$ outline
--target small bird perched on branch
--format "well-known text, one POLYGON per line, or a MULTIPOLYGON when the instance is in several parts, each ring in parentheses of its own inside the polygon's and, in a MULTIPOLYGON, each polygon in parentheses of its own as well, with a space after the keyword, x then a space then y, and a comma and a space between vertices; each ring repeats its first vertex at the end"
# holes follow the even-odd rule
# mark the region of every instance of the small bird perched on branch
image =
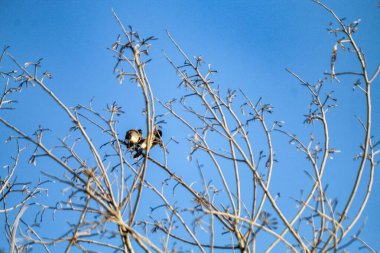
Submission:
POLYGON ((159 144, 161 148, 163 146, 162 139, 162 131, 159 129, 155 129, 153 135, 154 133, 153 145, 154 147, 154 145, 159 144))
POLYGON ((124 142, 126 145, 128 149, 135 148, 136 148, 136 145, 141 141, 142 137, 142 130, 140 129, 132 129, 127 131, 125 137, 124 142))
MULTIPOLYGON (((153 138, 152 143, 150 148, 151 148, 158 144, 161 148, 163 146, 162 139, 162 131, 159 129, 155 129, 153 132, 153 138)), ((145 138, 143 138, 138 142, 137 147, 137 151, 135 155, 132 157, 137 158, 143 154, 143 151, 147 149, 147 139, 145 138)))

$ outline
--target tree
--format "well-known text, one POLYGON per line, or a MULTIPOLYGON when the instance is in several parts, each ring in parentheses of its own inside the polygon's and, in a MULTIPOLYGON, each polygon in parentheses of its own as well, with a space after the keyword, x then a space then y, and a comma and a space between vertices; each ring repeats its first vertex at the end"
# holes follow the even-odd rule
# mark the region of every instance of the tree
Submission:
POLYGON ((371 88, 380 70, 380 66, 370 75, 364 54, 354 38, 360 21, 347 22, 319 1, 313 1, 331 15, 334 21, 328 30, 338 38, 332 50, 330 71, 316 82, 308 82, 291 70, 286 69, 304 89, 311 98, 304 122, 310 134, 293 134, 281 120, 275 120, 272 114, 275 108, 261 98, 253 102, 243 91, 226 89, 214 83, 213 78, 217 72, 200 57, 189 57, 169 33, 169 37, 184 63, 179 64, 165 53, 166 58, 180 79, 179 87, 183 93, 179 98, 164 102, 154 97, 155 86, 150 84, 147 72, 150 60, 149 51, 154 37, 142 37, 130 27, 124 27, 117 15, 113 13, 122 32, 110 49, 116 60, 114 71, 121 84, 127 80, 137 85, 144 102, 144 124, 142 134, 146 148, 139 144, 141 140, 131 144, 119 129, 118 120, 125 111, 115 102, 109 105, 104 113, 96 109, 93 103, 71 107, 63 102, 53 91, 48 83, 53 75, 46 71, 41 74, 42 60, 22 64, 10 54, 6 46, 0 60, 9 68, 1 72, 4 90, 0 102, 2 127, 12 132, 7 142, 16 146, 16 151, 1 183, 1 212, 6 217, 5 232, 12 252, 29 252, 32 248, 49 252, 59 243, 67 253, 75 249, 87 252, 130 252, 151 251, 162 252, 173 251, 218 252, 225 251, 256 252, 278 250, 296 252, 321 252, 344 251, 357 243, 371 252, 376 252, 360 236, 361 230, 357 225, 370 196, 373 185, 379 142, 372 135, 372 103, 371 88), (337 165, 329 161, 341 151, 334 147, 334 138, 330 133, 328 116, 338 104, 332 88, 347 89, 347 85, 329 85, 347 77, 354 78, 354 88, 359 96, 364 96, 363 115, 358 116, 358 123, 362 125, 360 151, 355 158, 357 168, 348 196, 338 196, 328 191, 329 185, 340 183, 325 175, 337 165), (31 135, 8 119, 14 104, 27 87, 40 88, 64 113, 62 121, 68 120, 69 132, 55 143, 48 128, 41 126, 31 135), (292 196, 297 208, 290 210, 289 199, 283 201, 281 197, 288 189, 273 190, 280 148, 276 149, 274 141, 284 137, 305 160, 307 185, 300 196, 292 196), (176 158, 169 152, 178 145, 175 139, 165 137, 165 123, 174 122, 187 130, 191 149, 187 158, 195 167, 198 175, 185 177, 177 167, 172 165, 176 158), (29 183, 19 182, 13 175, 19 168, 21 154, 27 148, 28 163, 42 168, 41 181, 29 183), (349 53, 361 67, 337 72, 335 68, 337 56, 344 52, 349 53), (57 183, 65 194, 58 196, 54 203, 44 204, 44 191, 57 183), (44 230, 52 221, 56 228, 47 234, 44 230), (26 211, 34 214, 34 220, 22 218, 26 211), (163 136, 155 134, 157 129, 163 129, 163 136), (166 110, 158 114, 158 105, 166 110), (18 192, 27 194, 15 198, 18 192))

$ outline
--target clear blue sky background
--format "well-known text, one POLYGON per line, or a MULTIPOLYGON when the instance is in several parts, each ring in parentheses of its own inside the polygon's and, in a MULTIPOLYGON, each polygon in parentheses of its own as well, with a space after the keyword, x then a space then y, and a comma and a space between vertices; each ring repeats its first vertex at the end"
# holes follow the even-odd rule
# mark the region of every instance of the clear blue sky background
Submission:
MULTIPOLYGON (((162 49, 175 59, 177 55, 165 33, 166 28, 190 55, 200 55, 220 72, 215 79, 224 87, 244 90, 254 101, 261 97, 275 107, 275 118, 287 121, 286 127, 293 132, 311 131, 302 124, 307 108, 309 96, 284 69, 289 68, 306 80, 313 82, 323 77, 323 72, 330 69, 330 54, 336 38, 325 31, 332 18, 321 8, 309 1, 280 1, 274 0, 256 1, 59 1, 10 1, 0 0, 0 46, 7 45, 11 46, 10 52, 22 62, 44 57, 44 68, 53 73, 54 78, 50 87, 70 106, 88 102, 93 96, 99 109, 116 100, 127 111, 122 121, 126 129, 138 127, 141 122, 141 99, 136 100, 137 88, 127 82, 120 86, 112 73, 114 60, 110 51, 105 49, 113 43, 120 31, 111 13, 112 7, 125 25, 129 24, 143 36, 153 35, 160 40, 153 42, 152 55, 153 60, 148 70, 155 95, 163 101, 180 94, 176 88, 180 81, 162 55, 162 49)), ((333 142, 343 152, 332 163, 329 173, 333 190, 340 196, 346 197, 357 168, 351 158, 359 151, 358 146, 361 140, 360 128, 353 115, 362 113, 360 94, 351 90, 353 78, 342 78, 342 84, 331 83, 331 87, 336 87, 340 107, 330 115, 333 142)), ((351 21, 361 18, 362 22, 356 38, 365 53, 371 74, 380 62, 379 37, 380 11, 376 1, 340 1, 325 1, 338 15, 351 21)), ((49 105, 48 98, 30 89, 20 97, 17 114, 7 114, 8 118, 30 133, 40 124, 53 129, 56 136, 63 136, 67 130, 58 118, 63 115, 49 105)), ((290 158, 303 158, 287 145, 284 139, 278 138, 276 149, 280 162, 273 181, 274 189, 289 189, 282 199, 291 203, 289 197, 299 194, 299 188, 290 189, 294 181, 302 181, 305 177, 302 165, 290 158)), ((377 175, 372 196, 365 213, 368 219, 364 235, 370 245, 380 250, 380 221, 378 211, 380 207, 380 180, 377 175)), ((178 164, 184 163, 189 146, 185 143, 186 131, 180 131, 175 123, 165 126, 165 137, 174 136, 183 142, 183 150, 178 151, 183 160, 179 160, 178 164)), ((380 139, 380 97, 379 80, 374 85, 374 133, 380 139)), ((352 58, 344 56, 339 52, 336 70, 357 70, 357 65, 350 69, 344 68, 350 65, 352 58)), ((2 143, 0 149, 0 163, 6 163, 9 149, 2 143)), ((1 143, 9 132, 1 130, 1 143)), ((0 235, 0 246, 5 242, 0 235)))

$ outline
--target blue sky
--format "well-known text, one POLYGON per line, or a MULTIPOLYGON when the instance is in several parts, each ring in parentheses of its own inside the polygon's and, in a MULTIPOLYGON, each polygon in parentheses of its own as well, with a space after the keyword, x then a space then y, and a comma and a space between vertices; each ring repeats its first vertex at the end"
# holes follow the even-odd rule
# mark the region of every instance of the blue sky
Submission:
MULTIPOLYGON (((306 80, 314 82, 323 77, 323 72, 330 69, 330 54, 336 39, 325 30, 332 19, 327 12, 310 1, 146 1, 0 1, 0 46, 11 45, 10 52, 21 62, 43 58, 43 67, 53 73, 54 79, 48 84, 64 102, 71 106, 87 102, 94 97, 97 108, 104 108, 107 103, 118 102, 127 112, 121 120, 126 129, 141 126, 141 110, 142 100, 136 97, 138 91, 134 84, 126 83, 119 85, 113 73, 114 60, 111 52, 107 50, 115 40, 120 30, 112 15, 112 8, 116 11, 124 24, 129 24, 143 36, 153 35, 158 38, 151 50, 153 60, 147 70, 156 96, 164 101, 181 94, 176 88, 180 81, 163 56, 162 50, 177 61, 181 61, 165 33, 167 29, 189 55, 200 55, 218 71, 215 81, 225 87, 244 90, 254 101, 261 97, 276 108, 274 118, 286 121, 289 131, 307 135, 310 131, 302 122, 308 106, 308 95, 284 69, 289 68, 306 80)), ((362 113, 360 96, 351 90, 353 79, 344 77, 341 84, 331 83, 339 100, 339 106, 331 115, 331 132, 338 149, 342 149, 342 154, 331 162, 334 168, 330 168, 331 188, 345 197, 356 169, 351 159, 357 151, 361 139, 360 128, 353 115, 362 113)), ((360 29, 356 37, 365 54, 371 74, 380 60, 379 39, 380 10, 376 1, 340 1, 325 1, 340 16, 352 21, 361 18, 360 29)), ((54 130, 54 138, 63 136, 67 130, 60 119, 64 114, 50 105, 48 97, 30 88, 20 97, 17 112, 5 115, 29 133, 41 124, 54 130)), ((299 188, 291 189, 293 179, 300 182, 305 178, 299 154, 289 146, 283 147, 287 143, 285 139, 278 137, 277 151, 280 162, 273 180, 274 190, 287 188, 283 201, 290 201, 289 196, 299 194, 299 188), (289 166, 297 167, 294 172, 289 166)), ((380 199, 380 179, 376 177, 372 195, 364 216, 369 216, 364 234, 369 244, 380 250, 380 221, 378 214, 380 199)), ((175 121, 170 121, 165 127, 165 133, 181 141, 183 147, 170 155, 185 158, 189 147, 185 141, 187 132, 177 127, 175 121)), ((373 133, 380 137, 379 103, 380 89, 378 80, 374 86, 374 126, 373 133)), ((340 51, 336 65, 337 71, 352 67, 352 56, 344 56, 340 51)), ((1 144, 0 148, 2 155, 8 152, 7 146, 1 144)), ((1 143, 9 132, 5 131, 1 135, 1 143)), ((8 158, 1 155, 0 162, 4 163, 8 158)), ((173 164, 182 164, 179 157, 173 164)), ((357 64, 350 69, 357 69, 357 64)))

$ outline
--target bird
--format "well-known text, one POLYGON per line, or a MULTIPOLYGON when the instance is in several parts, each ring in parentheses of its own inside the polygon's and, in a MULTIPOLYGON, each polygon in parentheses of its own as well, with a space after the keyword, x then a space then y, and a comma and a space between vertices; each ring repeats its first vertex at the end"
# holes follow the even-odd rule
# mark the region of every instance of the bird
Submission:
POLYGON ((162 139, 162 131, 159 129, 155 129, 153 133, 154 135, 153 142, 153 146, 157 144, 159 144, 161 148, 163 146, 162 139))
POLYGON ((131 129, 127 131, 125 137, 124 142, 128 149, 135 148, 136 148, 136 145, 141 141, 142 137, 142 130, 140 129, 131 129))
MULTIPOLYGON (((162 139, 162 131, 159 129, 155 129, 153 132, 153 138, 150 149, 151 148, 158 144, 161 148, 163 146, 162 139)), ((147 140, 146 138, 143 138, 138 142, 137 147, 137 151, 135 155, 132 157, 137 158, 143 154, 143 151, 147 149, 147 140)))

